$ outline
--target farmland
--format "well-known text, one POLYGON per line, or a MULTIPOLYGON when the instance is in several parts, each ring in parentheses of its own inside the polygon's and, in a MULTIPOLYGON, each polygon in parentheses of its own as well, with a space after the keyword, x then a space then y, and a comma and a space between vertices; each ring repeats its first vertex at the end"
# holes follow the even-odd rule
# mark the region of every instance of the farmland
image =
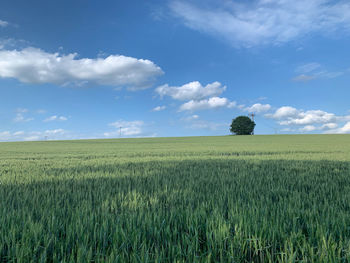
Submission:
POLYGON ((0 143, 0 262, 340 262, 350 262, 350 135, 267 135, 263 136, 237 136, 127 139, 26 142, 0 143))

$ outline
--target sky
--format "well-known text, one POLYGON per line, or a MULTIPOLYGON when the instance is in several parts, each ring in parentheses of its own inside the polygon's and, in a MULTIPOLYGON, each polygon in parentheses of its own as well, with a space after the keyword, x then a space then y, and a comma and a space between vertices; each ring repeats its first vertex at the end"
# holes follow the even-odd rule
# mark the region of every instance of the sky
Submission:
POLYGON ((48 1, 2 0, 0 4, 0 141, 17 141, 106 138, 228 135, 231 121, 237 116, 255 113, 255 134, 350 133, 350 2, 331 0, 247 0, 160 0, 98 1, 74 0, 48 1))

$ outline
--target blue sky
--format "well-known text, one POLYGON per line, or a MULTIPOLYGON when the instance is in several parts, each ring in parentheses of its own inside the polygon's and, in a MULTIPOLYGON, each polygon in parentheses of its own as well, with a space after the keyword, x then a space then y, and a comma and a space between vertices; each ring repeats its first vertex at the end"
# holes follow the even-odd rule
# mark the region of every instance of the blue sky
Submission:
POLYGON ((256 134, 293 133, 350 133, 350 89, 349 85, 350 75, 350 2, 344 1, 310 0, 262 0, 250 1, 226 0, 184 1, 180 0, 158 1, 45 1, 3 0, 0 4, 0 141, 94 138, 113 138, 121 136, 128 137, 218 135, 229 135, 229 124, 234 117, 251 113, 256 113, 256 134))

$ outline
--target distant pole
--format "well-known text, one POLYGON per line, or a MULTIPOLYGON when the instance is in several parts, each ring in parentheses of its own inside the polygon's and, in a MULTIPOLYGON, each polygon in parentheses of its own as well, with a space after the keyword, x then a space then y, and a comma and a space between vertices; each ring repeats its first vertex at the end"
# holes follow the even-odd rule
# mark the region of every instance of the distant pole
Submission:
MULTIPOLYGON (((254 120, 255 114, 253 113, 247 115, 251 118, 251 119, 254 123, 254 120)), ((253 136, 254 134, 254 128, 252 134, 253 136)))
POLYGON ((254 123, 254 120, 255 114, 253 113, 249 114, 248 115, 251 119, 254 123))
POLYGON ((120 128, 120 138, 122 135, 122 127, 118 127, 120 128))

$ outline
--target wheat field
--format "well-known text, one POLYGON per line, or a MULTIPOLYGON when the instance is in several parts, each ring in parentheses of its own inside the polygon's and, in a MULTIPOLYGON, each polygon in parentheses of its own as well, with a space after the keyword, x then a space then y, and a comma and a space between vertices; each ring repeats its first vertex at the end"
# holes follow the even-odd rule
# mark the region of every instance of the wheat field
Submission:
POLYGON ((256 135, 241 136, 123 139, 27 142, 0 143, 0 262, 340 262, 350 262, 350 135, 256 135))

